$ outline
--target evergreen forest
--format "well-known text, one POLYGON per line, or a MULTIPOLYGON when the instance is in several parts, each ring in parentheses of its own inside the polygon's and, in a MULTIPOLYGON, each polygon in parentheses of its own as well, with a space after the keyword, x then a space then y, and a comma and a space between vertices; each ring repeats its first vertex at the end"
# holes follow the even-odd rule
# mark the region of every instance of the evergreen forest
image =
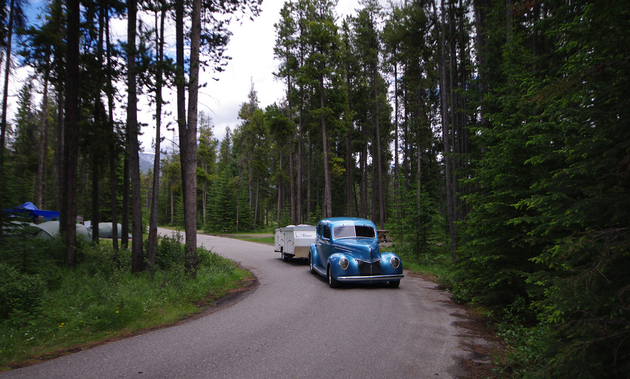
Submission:
MULTIPOLYGON (((40 209, 59 210, 67 267, 76 265, 76 218, 122 225, 122 237, 113 239, 113 249, 132 249, 131 272, 152 270, 156 261, 157 225, 180 226, 186 233, 185 272, 194 276, 197 268, 196 233, 268 232, 287 224, 314 223, 325 217, 352 216, 372 219, 379 229, 388 230, 397 252, 409 262, 442 264, 449 272, 439 279, 457 302, 477 305, 498 324, 498 331, 512 347, 508 377, 627 378, 630 369, 630 10, 626 0, 361 0, 355 14, 343 18, 336 14, 337 0, 286 0, 278 16, 273 51, 284 95, 262 109, 254 82, 238 113, 239 122, 217 139, 211 115, 199 110, 199 93, 201 71, 221 72, 229 62, 230 23, 260 14, 263 0, 106 0, 49 0, 42 3, 37 21, 26 18, 27 0, 0 0, 0 34, 2 94, 0 153, 0 208, 7 209, 31 200, 40 209), (153 133, 154 165, 141 172, 139 133, 153 133), (138 123, 138 97, 149 98, 155 126, 138 123), (8 91, 18 69, 30 72, 15 94, 8 91), (112 40, 112 28, 123 20, 127 27, 125 41, 112 40), (178 135, 168 142, 160 131, 167 126, 178 135), (167 90, 176 94, 171 103, 164 100, 167 90), (9 103, 16 111, 10 120, 9 103)), ((0 241, 11 237, 2 231, 9 221, 4 212, 0 222, 0 241)))

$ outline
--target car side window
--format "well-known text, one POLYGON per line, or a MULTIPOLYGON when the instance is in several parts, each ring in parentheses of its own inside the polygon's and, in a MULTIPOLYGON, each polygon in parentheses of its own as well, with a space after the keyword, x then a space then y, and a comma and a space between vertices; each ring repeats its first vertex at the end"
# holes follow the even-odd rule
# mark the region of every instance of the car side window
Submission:
POLYGON ((331 237, 331 231, 329 226, 325 225, 324 224, 323 231, 323 238, 326 239, 330 239, 331 237))

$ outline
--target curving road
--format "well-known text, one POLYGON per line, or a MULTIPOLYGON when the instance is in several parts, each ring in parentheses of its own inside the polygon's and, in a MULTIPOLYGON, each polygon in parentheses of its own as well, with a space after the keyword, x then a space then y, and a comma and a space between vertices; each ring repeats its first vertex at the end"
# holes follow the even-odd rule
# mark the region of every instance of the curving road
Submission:
POLYGON ((469 357, 469 353, 460 346, 463 336, 455 323, 466 313, 450 302, 446 293, 437 289, 435 284, 407 274, 397 290, 383 286, 348 286, 338 289, 330 289, 324 279, 308 272, 308 266, 302 262, 283 263, 271 246, 198 234, 198 244, 240 263, 255 274, 259 281, 259 288, 246 294, 239 302, 209 315, 172 327, 136 336, 21 369, 0 373, 0 379, 19 378, 267 378, 455 378, 465 375, 458 362, 469 357))

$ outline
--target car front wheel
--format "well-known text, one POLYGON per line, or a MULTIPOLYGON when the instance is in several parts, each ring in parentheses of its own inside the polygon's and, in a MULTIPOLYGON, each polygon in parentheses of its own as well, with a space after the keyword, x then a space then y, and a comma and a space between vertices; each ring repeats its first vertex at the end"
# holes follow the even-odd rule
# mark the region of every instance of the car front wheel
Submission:
POLYGON ((329 265, 328 267, 327 274, 329 286, 332 288, 336 288, 339 287, 339 283, 333 276, 331 266, 329 265))
POLYGON ((309 261, 309 270, 311 274, 315 274, 316 272, 314 268, 312 257, 313 256, 309 253, 308 259, 309 261))
POLYGON ((393 288, 398 288, 400 284, 400 280, 396 280, 394 281, 390 281, 388 282, 390 287, 393 288))

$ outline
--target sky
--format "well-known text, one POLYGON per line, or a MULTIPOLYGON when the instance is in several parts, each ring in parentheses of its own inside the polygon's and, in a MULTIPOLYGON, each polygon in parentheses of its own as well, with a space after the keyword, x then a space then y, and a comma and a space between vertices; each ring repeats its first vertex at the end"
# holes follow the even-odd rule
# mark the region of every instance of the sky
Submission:
MULTIPOLYGON (((276 36, 274 25, 279 21, 280 13, 284 0, 263 0, 261 14, 252 21, 248 17, 241 23, 233 23, 231 29, 233 34, 227 48, 227 55, 232 57, 223 73, 207 73, 201 76, 201 82, 207 83, 207 87, 200 89, 199 102, 199 112, 203 111, 212 117, 214 125, 214 136, 220 139, 224 138, 226 126, 233 130, 242 122, 238 118, 238 112, 242 103, 247 102, 252 83, 257 94, 262 109, 276 102, 280 103, 284 95, 284 84, 276 80, 273 74, 278 70, 279 61, 275 60, 273 56, 273 48, 275 44, 276 36), (214 81, 211 77, 217 77, 219 81, 214 81)), ((340 0, 337 9, 337 16, 353 14, 355 9, 360 8, 358 0, 340 0)))
MULTIPOLYGON (((274 25, 279 19, 284 0, 263 0, 262 11, 259 16, 251 20, 248 16, 241 22, 232 22, 230 28, 232 33, 226 54, 231 57, 224 71, 219 73, 206 71, 200 74, 200 84, 207 84, 199 91, 199 112, 204 112, 212 118, 214 136, 220 140, 224 138, 227 127, 233 131, 242 121, 237 118, 241 105, 249 100, 248 96, 253 85, 258 97, 260 109, 264 109, 275 102, 280 103, 284 96, 284 84, 274 78, 273 73, 278 71, 279 61, 274 59, 273 53, 276 37, 274 25)), ((336 13, 340 18, 353 13, 355 9, 360 8, 359 0, 339 0, 336 13)), ((153 152, 152 144, 156 129, 152 126, 143 128, 144 134, 140 139, 145 152, 153 152)), ((161 134, 168 139, 165 143, 168 147, 173 140, 177 140, 176 131, 168 131, 162 128, 161 134)), ((153 116, 142 111, 138 120, 153 126, 153 116)), ((175 105, 174 101, 167 107, 175 115, 175 105)), ((148 108, 141 106, 144 111, 148 108)))
MULTIPOLYGON (((275 102, 280 103, 284 95, 284 84, 274 78, 273 73, 278 71, 279 61, 274 59, 273 53, 276 37, 274 25, 279 19, 284 0, 263 0, 262 11, 259 16, 251 20, 247 17, 241 23, 233 22, 230 28, 233 34, 227 47, 227 55, 231 57, 222 73, 201 72, 200 83, 206 83, 206 87, 201 88, 199 94, 199 111, 208 114, 214 123, 213 135, 220 140, 224 139, 226 127, 234 130, 242 121, 238 119, 238 113, 242 104, 248 101, 248 96, 253 85, 258 97, 260 109, 264 109, 275 102), (220 79, 216 82, 213 78, 220 79)), ((355 13, 355 9, 360 8, 359 0, 339 0, 336 12, 339 18, 355 13)), ((151 144, 154 139, 155 127, 145 127, 145 135, 141 137, 145 151, 153 151, 151 144)), ((173 132, 163 130, 162 134, 167 138, 166 145, 174 138, 173 132)), ((140 121, 152 124, 152 116, 145 115, 140 121)), ((175 102, 169 106, 175 112, 175 102)))
MULTIPOLYGON (((284 93, 284 84, 276 80, 273 73, 277 71, 279 62, 272 57, 276 38, 274 24, 279 21, 281 8, 285 0, 263 0, 262 11, 259 16, 251 20, 247 17, 240 22, 232 22, 230 28, 233 34, 228 45, 226 54, 231 57, 222 73, 206 71, 200 74, 200 84, 206 84, 199 92, 199 111, 204 112, 212 118, 214 126, 213 135, 220 140, 224 138, 226 128, 233 130, 240 124, 238 114, 241 104, 248 101, 248 95, 253 85, 259 100, 259 105, 262 109, 275 102, 281 103, 284 93)), ((142 128, 141 144, 144 152, 153 152, 152 143, 155 136, 155 123, 153 119, 154 107, 140 99, 138 119, 142 123, 148 125, 142 128)), ((176 104, 174 99, 163 109, 172 115, 163 115, 162 136, 167 139, 166 144, 173 140, 177 141, 177 136, 166 129, 166 122, 174 122, 176 104)), ((360 7, 359 0, 339 0, 336 13, 340 19, 355 12, 360 7)), ((11 83, 10 90, 13 94, 9 112, 14 113, 17 109, 17 94, 24 82, 25 73, 15 75, 11 83)), ((126 20, 112 21, 112 39, 126 41, 126 20)), ((37 22, 34 16, 41 12, 41 7, 45 0, 31 0, 31 6, 35 11, 29 12, 29 23, 37 22)), ((119 105, 119 112, 123 111, 119 105)), ((9 116, 10 121, 14 118, 9 116)))

